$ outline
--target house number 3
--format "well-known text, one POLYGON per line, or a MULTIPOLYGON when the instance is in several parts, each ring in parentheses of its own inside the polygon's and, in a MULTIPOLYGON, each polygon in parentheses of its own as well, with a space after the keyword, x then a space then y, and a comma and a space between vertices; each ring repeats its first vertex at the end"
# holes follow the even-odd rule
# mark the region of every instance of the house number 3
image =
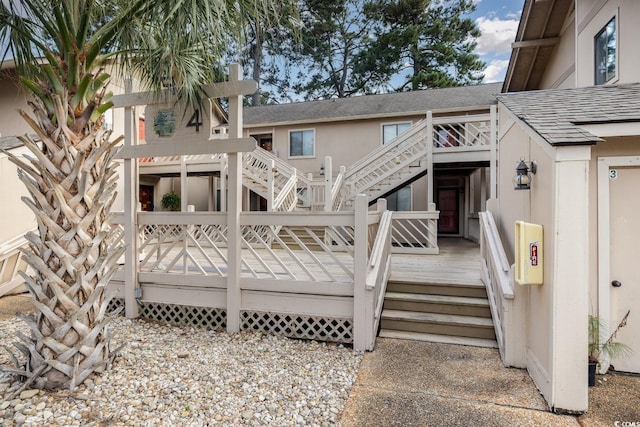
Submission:
POLYGON ((618 175, 618 173, 616 169, 610 169, 609 174, 610 179, 617 179, 618 175))

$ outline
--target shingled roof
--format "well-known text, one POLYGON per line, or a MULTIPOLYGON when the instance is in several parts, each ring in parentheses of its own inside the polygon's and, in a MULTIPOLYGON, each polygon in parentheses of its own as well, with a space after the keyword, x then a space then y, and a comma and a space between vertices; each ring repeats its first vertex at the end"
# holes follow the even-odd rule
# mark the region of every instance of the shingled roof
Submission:
POLYGON ((418 91, 359 96, 346 98, 273 105, 245 108, 244 113, 244 125, 251 127, 266 125, 298 123, 307 123, 348 120, 375 117, 387 117, 403 115, 424 114, 429 110, 439 111, 484 108, 496 103, 495 94, 500 92, 502 83, 492 83, 470 86, 422 90, 418 91))
POLYGON ((602 139, 581 128, 580 125, 629 122, 640 122, 640 83, 620 85, 532 91, 498 94, 497 98, 502 104, 552 145, 569 145, 592 144, 602 141, 602 139))

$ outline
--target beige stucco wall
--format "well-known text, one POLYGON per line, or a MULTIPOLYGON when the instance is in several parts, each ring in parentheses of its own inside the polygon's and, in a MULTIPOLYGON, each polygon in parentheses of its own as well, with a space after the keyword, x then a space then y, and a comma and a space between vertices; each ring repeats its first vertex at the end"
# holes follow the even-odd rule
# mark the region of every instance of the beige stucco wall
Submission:
POLYGON ((540 84, 540 89, 564 88, 575 87, 575 16, 572 11, 565 21, 560 36, 560 41, 555 47, 552 55, 542 77, 540 84))
MULTIPOLYGON (((16 167, 8 158, 6 154, 0 152, 0 195, 2 195, 3 205, 0 211, 0 245, 6 242, 22 235, 29 230, 35 228, 36 224, 33 212, 22 202, 21 197, 29 195, 23 183, 18 179, 16 167)), ((20 156, 28 152, 27 148, 22 147, 11 150, 14 155, 20 156)))
POLYGON ((613 16, 617 16, 618 24, 618 76, 610 84, 630 83, 640 81, 640 50, 637 45, 640 38, 640 26, 637 21, 640 16, 640 2, 636 0, 581 0, 576 2, 577 52, 577 87, 590 86, 594 84, 594 37, 607 23, 613 16))
POLYGON ((21 117, 18 112, 18 108, 30 112, 24 93, 20 87, 17 79, 12 70, 5 70, 0 72, 0 136, 10 136, 21 135, 27 133, 34 133, 31 129, 21 117))
POLYGON ((496 212, 498 226, 510 262, 514 262, 515 234, 515 221, 519 220, 543 225, 544 243, 543 249, 544 282, 541 286, 515 285, 515 299, 526 302, 526 336, 524 340, 527 368, 546 400, 552 407, 566 410, 583 411, 587 409, 586 364, 586 323, 588 307, 588 246, 591 241, 588 229, 589 147, 551 147, 523 123, 499 107, 500 138, 498 163, 500 167, 498 177, 499 193, 496 212), (528 191, 513 190, 512 178, 519 159, 536 162, 538 170, 528 191))

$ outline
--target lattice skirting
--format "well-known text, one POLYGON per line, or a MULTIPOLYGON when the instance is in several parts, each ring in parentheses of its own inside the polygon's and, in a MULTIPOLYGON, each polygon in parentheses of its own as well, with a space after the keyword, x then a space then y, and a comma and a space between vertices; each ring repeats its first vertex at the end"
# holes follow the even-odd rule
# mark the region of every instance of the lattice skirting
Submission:
POLYGON ((226 330, 226 310, 217 308, 200 307, 170 304, 153 303, 145 302, 140 309, 140 315, 147 319, 178 325, 188 325, 198 327, 202 327, 211 330, 223 331, 226 330))
POLYGON ((293 314, 285 314, 266 312, 243 311, 241 314, 241 329, 246 330, 261 331, 267 333, 302 339, 310 339, 322 341, 329 341, 343 343, 353 343, 353 333, 352 320, 349 318, 338 318, 318 317, 300 316, 293 314))
POLYGON ((124 304, 124 299, 120 298, 113 298, 109 303, 107 309, 107 313, 111 313, 122 306, 123 310, 120 313, 120 315, 124 315, 124 308, 125 302, 124 304))

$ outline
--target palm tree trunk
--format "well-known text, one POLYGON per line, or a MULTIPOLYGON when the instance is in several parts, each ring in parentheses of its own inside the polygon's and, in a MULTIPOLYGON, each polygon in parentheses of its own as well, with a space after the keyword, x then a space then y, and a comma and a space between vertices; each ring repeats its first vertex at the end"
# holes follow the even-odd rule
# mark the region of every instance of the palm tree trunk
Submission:
MULTIPOLYGON (((42 147, 30 136, 20 138, 35 157, 18 158, 11 155, 11 159, 19 168, 19 176, 32 197, 23 199, 36 215, 38 230, 27 234, 30 250, 25 252, 25 259, 35 272, 32 278, 22 273, 39 314, 32 317, 23 316, 31 328, 31 337, 20 335, 21 343, 15 344, 27 358, 23 375, 29 378, 26 384, 32 384, 39 388, 73 388, 95 372, 104 370, 110 359, 107 306, 111 298, 106 293, 106 285, 115 271, 117 260, 125 249, 112 240, 109 209, 114 200, 117 176, 112 161, 118 141, 109 142, 110 132, 103 129, 101 116, 94 122, 90 121, 91 111, 85 110, 71 125, 55 123, 41 102, 31 103, 37 122, 24 112, 20 112, 39 137, 42 147)), ((68 105, 62 97, 54 95, 55 117, 67 118, 68 105)))

